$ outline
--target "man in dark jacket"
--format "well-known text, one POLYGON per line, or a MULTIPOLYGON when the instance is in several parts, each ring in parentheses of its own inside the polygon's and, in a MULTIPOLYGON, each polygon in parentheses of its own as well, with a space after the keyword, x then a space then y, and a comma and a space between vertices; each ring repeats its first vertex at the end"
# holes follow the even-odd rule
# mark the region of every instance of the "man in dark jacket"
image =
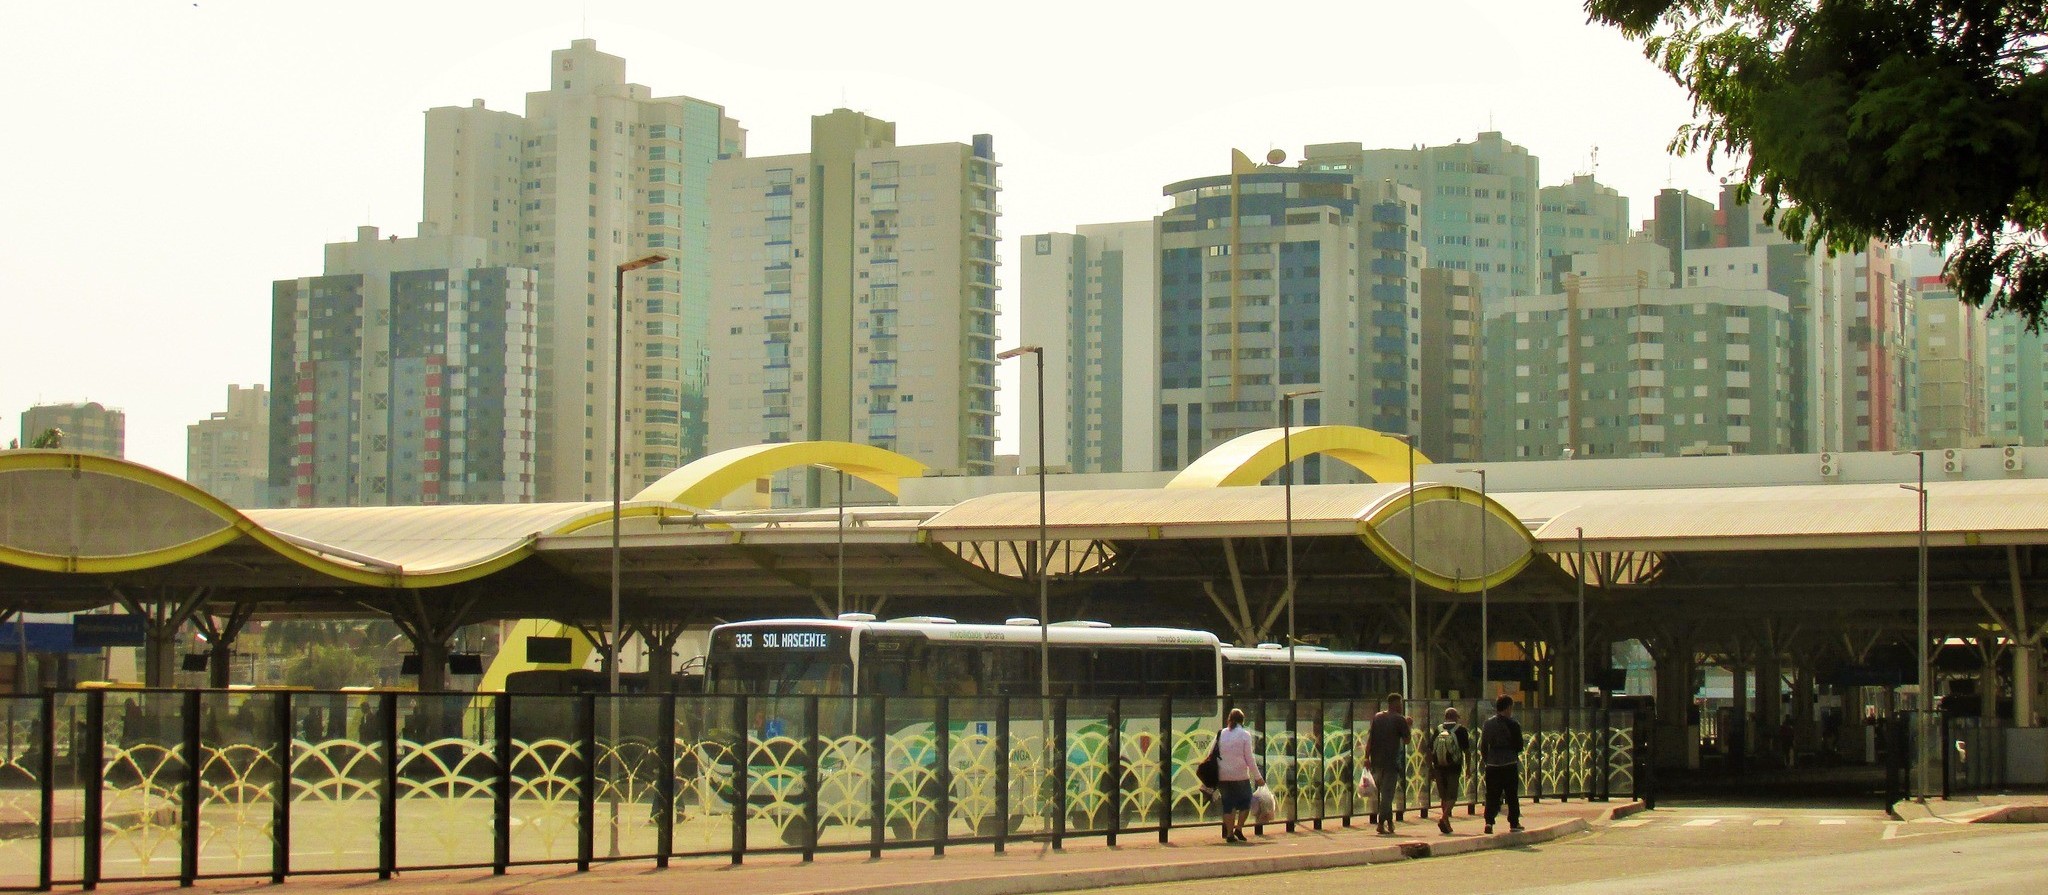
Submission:
POLYGON ((1480 739, 1481 760, 1483 764, 1485 793, 1484 833, 1491 834, 1503 800, 1505 800, 1510 832, 1521 832, 1519 804, 1519 757, 1525 745, 1520 725, 1511 716, 1514 702, 1511 696, 1503 695, 1496 700, 1496 714, 1483 724, 1480 739))
POLYGON ((1386 709, 1376 714, 1368 727, 1366 748, 1369 764, 1377 786, 1373 816, 1377 832, 1390 835, 1395 832, 1394 805, 1398 790, 1404 779, 1401 750, 1410 740, 1412 727, 1403 710, 1403 696, 1391 692, 1386 699, 1386 709))

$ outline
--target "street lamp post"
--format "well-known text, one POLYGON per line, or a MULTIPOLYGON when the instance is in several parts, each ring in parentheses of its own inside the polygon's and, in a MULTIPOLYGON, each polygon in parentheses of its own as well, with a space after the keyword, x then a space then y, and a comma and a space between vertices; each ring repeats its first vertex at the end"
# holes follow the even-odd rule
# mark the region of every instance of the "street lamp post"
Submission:
MULTIPOLYGON (((1408 461, 1408 491, 1407 495, 1409 531, 1408 581, 1410 602, 1409 649, 1409 675, 1411 679, 1420 671, 1421 654, 1419 636, 1419 597, 1416 572, 1417 556, 1419 549, 1417 541, 1416 490, 1415 459, 1416 455, 1415 436, 1411 434, 1397 434, 1389 436, 1402 442, 1407 449, 1408 461)), ((1404 681, 1404 693, 1409 689, 1404 681)))
POLYGON ((617 265, 615 270, 614 361, 612 424, 612 501, 609 616, 607 658, 608 673, 607 692, 617 694, 620 688, 621 592, 622 566, 621 530, 622 524, 623 407, 624 325, 625 307, 623 291, 625 274, 668 261, 668 256, 656 254, 617 265))
POLYGON ((1481 514, 1479 535, 1481 588, 1480 667, 1479 691, 1483 700, 1489 676, 1490 633, 1489 628, 1489 574, 1487 536, 1489 510, 1487 500, 1487 471, 1482 468, 1467 467, 1456 471, 1463 473, 1476 474, 1480 480, 1481 514))
POLYGON ((820 470, 830 470, 837 475, 837 510, 836 611, 837 615, 843 615, 847 612, 845 600, 845 557, 847 516, 845 499, 846 473, 837 467, 824 464, 813 464, 813 468, 820 470))
MULTIPOLYGON (((1919 727, 1914 733, 1922 735, 1933 729, 1930 712, 1933 704, 1929 678, 1928 651, 1929 635, 1928 558, 1928 494, 1925 476, 1926 458, 1924 450, 1894 451, 1894 455, 1912 454, 1917 459, 1917 479, 1915 485, 1899 485, 1903 489, 1918 493, 1918 570, 1917 577, 1916 704, 1919 727)), ((1912 781, 1924 796, 1927 791, 1925 780, 1927 768, 1925 760, 1916 760, 1912 781)), ((1922 759, 1928 754, 1924 748, 1918 748, 1916 742, 1916 759, 1922 759)))
POLYGON ((1048 574, 1050 563, 1048 552, 1046 498, 1045 410, 1043 347, 1034 345, 1023 345, 999 353, 997 359, 1006 360, 1029 354, 1034 357, 1036 380, 1036 415, 1037 437, 1038 533, 1034 564, 1038 582, 1040 642, 1040 696, 1050 697, 1049 672, 1049 645, 1048 574))
POLYGON ((1320 388, 1291 391, 1282 394, 1280 407, 1283 436, 1283 476, 1285 583, 1285 596, 1287 611, 1287 633, 1289 700, 1297 699, 1296 636, 1296 606, 1291 493, 1293 479, 1291 441, 1292 404, 1296 398, 1322 393, 1320 388))

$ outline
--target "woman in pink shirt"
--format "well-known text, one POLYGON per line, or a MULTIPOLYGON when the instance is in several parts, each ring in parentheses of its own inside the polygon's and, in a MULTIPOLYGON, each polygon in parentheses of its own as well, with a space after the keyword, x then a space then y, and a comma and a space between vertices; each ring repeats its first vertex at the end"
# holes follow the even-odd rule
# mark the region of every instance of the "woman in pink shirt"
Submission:
POLYGON ((1243 726, 1246 717, 1241 709, 1232 708, 1227 715, 1226 728, 1217 735, 1216 748, 1218 757, 1219 805, 1222 815, 1222 829, 1225 842, 1247 842, 1241 828, 1251 807, 1254 786, 1264 786, 1263 774, 1258 769, 1252 736, 1243 726))

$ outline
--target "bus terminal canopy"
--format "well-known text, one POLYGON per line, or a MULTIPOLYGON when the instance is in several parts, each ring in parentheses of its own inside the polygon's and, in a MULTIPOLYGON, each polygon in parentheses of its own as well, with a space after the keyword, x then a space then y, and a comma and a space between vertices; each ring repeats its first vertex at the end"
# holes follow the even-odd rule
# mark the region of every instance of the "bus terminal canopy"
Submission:
MULTIPOLYGON (((1403 482, 1277 487, 1229 483, 1269 473, 1270 437, 1233 447, 1231 464, 1204 464, 1207 487, 1184 477, 1167 488, 1054 491, 1046 495, 1047 532, 1056 589, 1138 597, 1170 592, 1222 610, 1230 591, 1276 593, 1281 543, 1292 534, 1305 607, 1338 612, 1361 599, 1404 597, 1409 573, 1437 599, 1471 599, 1483 586, 1505 601, 1568 599, 1576 581, 1679 600, 1750 599, 1763 608, 1846 611, 1815 593, 1910 606, 1918 497, 1890 482, 1736 487, 1495 491, 1487 498, 1456 484, 1403 482), (1575 554, 1582 544, 1602 567, 1580 571, 1575 554)), ((177 478, 126 461, 64 452, 0 452, 0 610, 69 611, 183 589, 254 605, 263 613, 359 613, 401 594, 463 593, 468 618, 601 618, 606 600, 611 542, 610 503, 237 510, 177 478)), ((828 614, 834 590, 899 600, 894 609, 995 617, 1030 606, 1039 496, 1034 490, 987 494, 944 507, 849 507, 802 510, 716 512, 697 507, 778 469, 824 462, 883 487, 924 472, 915 462, 867 446, 808 443, 750 448, 702 459, 625 503, 622 535, 626 611, 724 618, 828 614)), ((2033 588, 2034 563, 2009 573, 2007 551, 2048 543, 2048 479, 1928 481, 1937 610, 1977 612, 1972 588, 2033 588)), ((1356 451, 1357 466, 1406 473, 1405 445, 1374 433, 1322 432, 1298 446, 1356 451)))

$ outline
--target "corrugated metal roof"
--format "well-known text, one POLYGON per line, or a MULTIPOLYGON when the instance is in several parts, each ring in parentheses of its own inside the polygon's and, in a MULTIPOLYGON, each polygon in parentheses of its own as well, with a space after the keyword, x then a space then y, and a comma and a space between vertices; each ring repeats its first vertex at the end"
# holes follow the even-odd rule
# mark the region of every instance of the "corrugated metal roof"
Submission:
MULTIPOLYGON (((1047 492, 1047 524, 1057 538, 1106 537, 1121 529, 1159 527, 1161 538, 1276 535, 1287 522, 1285 489, 1276 487, 1227 487, 1210 489, 1136 489, 1047 492)), ((1035 536, 1038 514, 1037 491, 996 494, 973 498, 937 514, 922 526, 937 541, 1004 539, 1035 536)), ((1292 488, 1292 519, 1296 534, 1339 534, 1355 532, 1358 521, 1408 490, 1406 482, 1393 484, 1299 485, 1292 488)))
MULTIPOLYGON (((1624 542, 1639 549, 1716 549, 1710 542, 1725 541, 1730 548, 1774 540, 1780 549, 1898 545, 1918 538, 1918 495, 1895 484, 1824 485, 1598 491, 1496 493, 1491 496, 1532 527, 1539 541, 1551 545, 1575 539, 1581 527, 1587 541, 1624 542)), ((2048 532, 2048 480, 1927 482, 1930 540, 1951 544, 1975 537, 1987 542, 2040 541, 2048 532)))
POLYGON ((530 545, 534 537, 585 517, 610 514, 610 502, 558 503, 408 507, 365 507, 247 510, 247 517, 271 531, 315 544, 338 548, 405 569, 409 575, 461 569, 530 545))

